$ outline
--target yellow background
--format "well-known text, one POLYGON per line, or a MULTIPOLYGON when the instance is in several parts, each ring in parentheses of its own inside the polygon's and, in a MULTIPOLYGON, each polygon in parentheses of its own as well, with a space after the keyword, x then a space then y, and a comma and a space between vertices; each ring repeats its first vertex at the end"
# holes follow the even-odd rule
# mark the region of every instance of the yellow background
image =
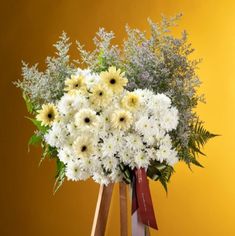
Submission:
MULTIPOLYGON (((209 157, 200 158, 206 169, 193 168, 192 173, 182 164, 177 166, 176 171, 169 186, 169 193, 167 197, 160 184, 151 182, 151 191, 160 230, 151 235, 166 236, 223 236, 235 236, 235 157, 234 153, 235 121, 235 10, 235 1, 223 0, 161 0, 130 1, 124 0, 114 1, 102 0, 66 1, 58 0, 50 1, 8 0, 1 1, 0 12, 0 42, 1 88, 0 92, 1 110, 1 148, 0 179, 1 183, 0 204, 0 235, 5 236, 35 236, 68 235, 85 236, 89 235, 99 186, 91 181, 76 183, 66 182, 60 191, 53 197, 52 192, 54 180, 55 163, 51 161, 45 161, 42 166, 38 168, 40 149, 32 149, 29 155, 27 151, 27 140, 34 128, 24 117, 27 113, 20 93, 10 82, 21 78, 20 61, 24 60, 31 63, 40 62, 41 69, 45 57, 55 51, 51 46, 57 39, 62 31, 66 31, 73 41, 78 38, 88 48, 92 48, 92 38, 100 25, 109 30, 115 30, 117 37, 116 42, 121 42, 125 35, 124 28, 125 24, 142 29, 147 29, 146 17, 150 17, 158 22, 161 13, 170 16, 182 11, 185 15, 176 31, 184 29, 188 31, 196 51, 194 55, 204 59, 199 72, 203 82, 201 91, 206 93, 207 105, 200 105, 198 111, 201 117, 206 123, 207 128, 222 135, 209 143, 205 150, 209 157)), ((116 186, 111 208, 107 231, 107 235, 119 235, 119 228, 118 195, 116 186)), ((78 56, 74 45, 71 53, 74 58, 78 56)))

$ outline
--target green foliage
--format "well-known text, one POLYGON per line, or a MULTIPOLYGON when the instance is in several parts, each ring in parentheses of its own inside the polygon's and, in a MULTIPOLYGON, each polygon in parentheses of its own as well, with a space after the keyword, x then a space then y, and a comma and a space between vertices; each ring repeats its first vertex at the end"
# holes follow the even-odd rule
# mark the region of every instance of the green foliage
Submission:
POLYGON ((30 138, 28 142, 28 151, 30 151, 30 146, 32 145, 36 145, 41 143, 42 141, 42 139, 41 134, 40 136, 37 132, 36 134, 33 134, 30 138))
POLYGON ((191 126, 191 130, 189 140, 188 147, 183 147, 179 145, 178 146, 178 152, 181 160, 182 160, 187 163, 189 167, 193 164, 200 167, 203 167, 197 159, 200 155, 206 156, 205 155, 202 151, 202 149, 205 145, 210 139, 215 137, 219 135, 211 133, 203 127, 203 122, 198 119, 191 126))
POLYGON ((23 62, 22 71, 23 80, 21 81, 19 80, 13 83, 22 90, 25 101, 26 99, 26 104, 30 113, 34 112, 35 110, 40 108, 42 104, 51 102, 53 103, 63 95, 63 91, 64 83, 65 79, 71 75, 74 71, 74 65, 70 62, 70 58, 68 54, 71 43, 69 43, 69 39, 66 34, 63 32, 58 42, 54 44, 56 51, 55 56, 46 58, 46 70, 43 72, 39 71, 37 64, 30 66, 27 63, 23 62))
POLYGON ((127 166, 122 163, 120 163, 119 167, 123 174, 123 179, 125 183, 130 184, 132 179, 132 170, 127 166))
POLYGON ((36 112, 34 104, 32 102, 28 96, 24 93, 23 92, 23 97, 26 104, 27 111, 31 114, 35 114, 36 112))
POLYGON ((56 175, 55 177, 56 179, 53 190, 54 194, 55 194, 62 185, 65 179, 65 175, 66 165, 57 158, 56 163, 56 175))
POLYGON ((167 183, 168 183, 174 171, 173 167, 168 165, 165 162, 161 163, 157 161, 152 161, 149 167, 148 166, 147 174, 151 179, 155 181, 159 180, 162 185, 167 193, 168 190, 167 187, 167 183))
POLYGON ((199 121, 199 119, 197 119, 197 120, 193 126, 192 127, 192 132, 189 141, 189 145, 193 152, 198 153, 204 154, 200 151, 200 150, 210 139, 215 137, 219 135, 211 133, 203 127, 203 122, 199 121))
MULTIPOLYGON (((187 33, 183 31, 180 37, 176 37, 170 33, 170 28, 176 25, 176 21, 180 19, 181 14, 171 18, 162 17, 161 23, 155 23, 149 20, 150 32, 149 36, 144 32, 138 29, 133 29, 128 26, 126 28, 127 36, 121 46, 110 44, 115 37, 113 32, 107 32, 102 28, 97 32, 94 39, 95 49, 91 51, 85 50, 83 45, 77 42, 77 46, 81 57, 81 61, 94 72, 98 73, 102 71, 107 70, 109 66, 115 66, 125 72, 125 74, 129 81, 127 89, 131 91, 137 88, 147 88, 157 93, 163 93, 170 97, 174 106, 176 106, 179 112, 179 123, 177 129, 170 134, 174 147, 177 151, 181 160, 185 162, 190 168, 192 164, 203 167, 198 160, 199 155, 205 155, 202 150, 204 146, 209 140, 217 135, 211 133, 205 129, 194 110, 199 102, 204 102, 204 96, 198 94, 197 90, 201 83, 196 71, 201 60, 196 60, 192 59, 191 55, 194 50, 189 42, 187 33)), ((43 103, 56 102, 63 94, 64 83, 65 79, 75 72, 76 68, 70 61, 69 50, 71 44, 67 36, 64 32, 60 37, 59 41, 53 46, 56 48, 56 56, 46 58, 46 70, 43 72, 39 71, 37 64, 30 67, 24 61, 22 71, 23 81, 18 81, 14 83, 17 87, 21 88, 28 112, 34 116, 43 103)), ((35 145, 41 142, 42 150, 42 155, 41 162, 47 157, 56 159, 57 167, 56 182, 54 188, 55 193, 63 183, 65 176, 65 166, 57 157, 57 150, 46 143, 43 138, 49 128, 43 125, 35 119, 26 117, 36 126, 37 130, 35 134, 31 136, 28 145, 35 145)), ((150 178, 156 181, 159 180, 167 192, 167 185, 175 169, 163 162, 153 161, 149 167, 147 173, 150 178)), ((132 179, 132 170, 121 162, 120 169, 123 174, 123 178, 126 183, 130 183, 132 179)))
POLYGON ((42 125, 41 122, 33 118, 27 117, 25 118, 29 120, 37 127, 38 130, 44 134, 46 133, 49 128, 50 127, 44 126, 42 125))

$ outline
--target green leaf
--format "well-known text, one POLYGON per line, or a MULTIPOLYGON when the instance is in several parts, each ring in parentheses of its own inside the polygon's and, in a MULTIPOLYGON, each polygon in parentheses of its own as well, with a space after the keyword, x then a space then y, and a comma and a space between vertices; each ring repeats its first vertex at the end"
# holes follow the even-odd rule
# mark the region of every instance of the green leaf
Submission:
POLYGON ((47 126, 43 126, 40 121, 37 120, 33 118, 28 117, 24 117, 27 119, 31 121, 37 128, 37 129, 43 133, 46 133, 48 129, 48 127, 47 126))
POLYGON ((160 178, 159 180, 162 185, 164 188, 166 192, 167 194, 168 192, 167 182, 163 179, 160 178))
POLYGON ((31 101, 29 97, 24 93, 23 94, 23 98, 26 104, 27 111, 31 114, 33 114, 35 112, 33 103, 31 101))
POLYGON ((120 169, 123 174, 123 180, 128 184, 132 183, 131 182, 132 177, 130 168, 127 166, 126 166, 122 163, 120 163, 119 166, 120 169))
POLYGON ((199 163, 201 162, 197 161, 196 156, 191 153, 190 150, 185 148, 185 149, 182 150, 178 152, 180 157, 180 160, 182 160, 187 164, 190 169, 191 169, 191 163, 199 167, 203 167, 202 168, 204 167, 199 163))
POLYGON ((167 193, 167 183, 168 183, 170 179, 172 174, 174 171, 173 167, 170 166, 163 162, 164 163, 160 163, 159 161, 152 161, 149 167, 148 168, 147 173, 148 177, 149 177, 155 181, 159 180, 162 185, 167 193))
POLYGON ((197 158, 193 159, 192 158, 191 163, 202 168, 203 168, 205 167, 201 164, 200 163, 200 162, 195 159, 197 158))
POLYGON ((34 134, 30 137, 30 138, 28 142, 28 151, 30 151, 30 145, 35 145, 39 144, 42 140, 42 137, 40 135, 34 134))
POLYGON ((65 179, 65 173, 66 165, 57 158, 56 165, 57 170, 56 171, 56 179, 53 189, 53 193, 55 194, 62 185, 65 179))
POLYGON ((200 148, 204 146, 209 140, 210 139, 220 135, 211 133, 203 127, 203 123, 201 121, 197 120, 194 126, 192 126, 192 134, 190 138, 190 145, 193 150, 200 153, 200 148))

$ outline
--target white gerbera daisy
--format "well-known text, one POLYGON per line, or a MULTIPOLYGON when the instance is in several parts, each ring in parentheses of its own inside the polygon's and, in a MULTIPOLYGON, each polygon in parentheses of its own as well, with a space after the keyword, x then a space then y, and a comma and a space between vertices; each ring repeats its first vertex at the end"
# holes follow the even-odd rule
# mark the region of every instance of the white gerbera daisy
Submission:
POLYGON ((90 101, 93 106, 103 107, 108 105, 111 102, 112 98, 112 90, 109 89, 105 84, 101 83, 98 84, 92 88, 90 96, 90 101))
POLYGON ((75 94, 79 91, 82 92, 83 95, 86 91, 85 79, 84 76, 80 75, 71 75, 71 78, 67 78, 65 81, 65 86, 64 91, 66 91, 70 94, 75 94))
POLYGON ((73 145, 74 150, 76 154, 79 158, 87 158, 91 156, 94 152, 94 143, 91 138, 92 137, 86 136, 82 136, 84 137, 78 137, 75 141, 73 145))
POLYGON ((90 109, 82 108, 79 112, 75 114, 75 124, 80 128, 93 128, 97 127, 99 123, 98 121, 98 117, 94 111, 90 109))
POLYGON ((115 110, 111 116, 111 124, 113 128, 121 130, 127 130, 131 127, 133 120, 132 114, 128 111, 122 110, 115 110))

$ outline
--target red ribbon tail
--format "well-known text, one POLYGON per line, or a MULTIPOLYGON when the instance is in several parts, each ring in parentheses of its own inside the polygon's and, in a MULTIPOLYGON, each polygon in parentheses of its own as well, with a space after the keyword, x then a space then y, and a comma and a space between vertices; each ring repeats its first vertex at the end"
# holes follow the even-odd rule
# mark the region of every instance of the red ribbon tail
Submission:
POLYGON ((151 227, 155 229, 158 229, 154 212, 153 205, 150 192, 149 186, 145 169, 144 168, 134 169, 134 175, 132 183, 133 183, 132 194, 132 215, 137 209, 138 216, 138 220, 143 224, 147 226, 151 227))

